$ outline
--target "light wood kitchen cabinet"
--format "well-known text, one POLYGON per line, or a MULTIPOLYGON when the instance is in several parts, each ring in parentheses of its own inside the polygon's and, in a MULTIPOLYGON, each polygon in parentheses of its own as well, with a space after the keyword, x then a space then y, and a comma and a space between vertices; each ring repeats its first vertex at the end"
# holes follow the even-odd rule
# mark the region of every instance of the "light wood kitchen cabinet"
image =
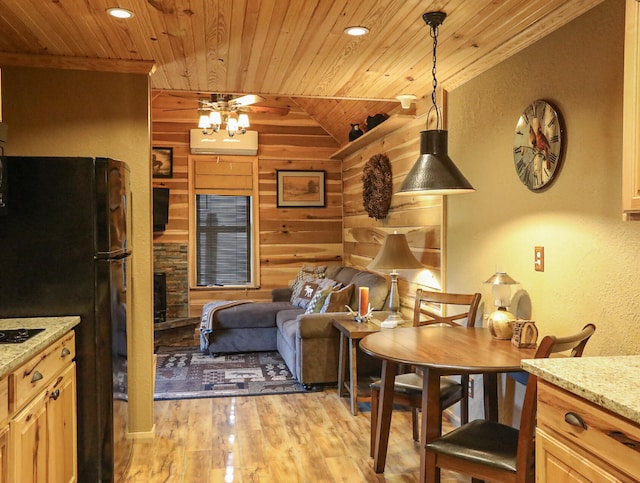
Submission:
POLYGON ((536 439, 536 482, 637 482, 640 478, 640 427, 635 424, 567 391, 545 381, 538 380, 538 405, 536 439))
POLYGON ((626 0, 625 23, 624 68, 623 120, 623 211, 626 220, 640 220, 640 2, 636 0, 626 0))
POLYGON ((8 467, 9 469, 8 460, 8 450, 9 430, 9 426, 7 425, 0 429, 0 483, 8 483, 8 467))
POLYGON ((10 481, 29 483, 68 483, 77 481, 76 383, 75 362, 75 342, 74 333, 71 332, 42 351, 9 375, 9 398, 11 414, 9 424, 9 463, 8 473, 10 481))
POLYGON ((8 422, 9 412, 8 377, 0 378, 0 483, 8 483, 8 450, 9 428, 8 422))

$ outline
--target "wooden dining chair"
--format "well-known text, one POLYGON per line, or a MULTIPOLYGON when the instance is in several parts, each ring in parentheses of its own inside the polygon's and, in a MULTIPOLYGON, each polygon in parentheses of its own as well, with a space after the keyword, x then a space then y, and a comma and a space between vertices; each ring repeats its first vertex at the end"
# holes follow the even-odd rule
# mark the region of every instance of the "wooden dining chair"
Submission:
MULTIPOLYGON (((413 317, 413 325, 417 327, 427 325, 440 324, 444 325, 457 326, 464 320, 464 325, 473 328, 481 298, 481 293, 467 294, 460 294, 428 291, 419 289, 416 292, 413 317), (453 311, 455 315, 443 315, 453 311)), ((394 395, 394 404, 410 407, 412 412, 413 439, 419 442, 419 434, 418 413, 422 403, 422 388, 423 380, 422 375, 414 371, 395 376, 394 395)), ((461 422, 465 424, 468 420, 468 376, 462 376, 460 381, 446 377, 440 378, 440 408, 441 412, 460 401, 461 422)), ((375 438, 381 380, 376 380, 370 385, 371 391, 371 457, 374 453, 375 438)))
MULTIPOLYGON (((475 420, 439 437, 426 445, 426 456, 427 474, 432 474, 438 468, 444 468, 471 476, 474 482, 482 480, 521 483, 531 483, 535 481, 534 441, 535 435, 537 395, 537 377, 529 373, 522 409, 519 429, 500 423, 481 419, 475 420)), ((546 358, 555 353, 570 351, 570 357, 580 357, 588 341, 595 331, 595 325, 587 324, 580 332, 574 335, 562 338, 547 336, 543 338, 535 354, 535 358, 546 358)))

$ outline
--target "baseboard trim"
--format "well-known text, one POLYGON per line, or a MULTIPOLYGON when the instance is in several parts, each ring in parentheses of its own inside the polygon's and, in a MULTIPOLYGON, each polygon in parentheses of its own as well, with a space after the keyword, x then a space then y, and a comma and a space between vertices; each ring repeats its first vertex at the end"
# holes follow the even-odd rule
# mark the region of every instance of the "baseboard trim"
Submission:
POLYGON ((140 441, 149 440, 153 440, 155 436, 155 424, 154 424, 151 430, 147 432, 129 432, 128 434, 128 438, 131 439, 140 441))

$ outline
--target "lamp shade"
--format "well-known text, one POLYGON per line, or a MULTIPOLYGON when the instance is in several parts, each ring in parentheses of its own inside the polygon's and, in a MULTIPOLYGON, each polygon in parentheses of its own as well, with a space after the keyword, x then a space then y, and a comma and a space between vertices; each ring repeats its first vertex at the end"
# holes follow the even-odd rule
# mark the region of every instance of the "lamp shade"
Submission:
POLYGON ((494 298, 494 304, 498 307, 505 307, 510 305, 511 293, 511 286, 520 283, 516 281, 505 272, 497 272, 483 283, 492 285, 492 294, 494 298))
POLYGON ((425 268, 415 257, 411 251, 405 236, 406 235, 394 233, 387 236, 381 249, 375 259, 366 268, 377 270, 416 269, 425 268))
POLYGON ((476 191, 447 154, 448 146, 448 132, 444 130, 428 130, 421 132, 420 155, 418 159, 403 182, 401 187, 397 194, 455 194, 476 191))
POLYGON ((497 272, 487 280, 483 283, 497 285, 514 285, 519 283, 510 276, 505 272, 497 272))

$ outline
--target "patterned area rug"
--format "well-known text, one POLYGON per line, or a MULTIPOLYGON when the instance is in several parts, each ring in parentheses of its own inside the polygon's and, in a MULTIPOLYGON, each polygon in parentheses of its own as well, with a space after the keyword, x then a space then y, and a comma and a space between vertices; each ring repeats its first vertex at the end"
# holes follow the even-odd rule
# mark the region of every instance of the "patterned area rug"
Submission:
POLYGON ((159 347, 157 354, 155 391, 154 400, 204 398, 277 394, 306 392, 302 385, 295 380, 278 352, 259 352, 239 354, 232 354, 214 357, 207 353, 203 353, 194 347, 159 347))

